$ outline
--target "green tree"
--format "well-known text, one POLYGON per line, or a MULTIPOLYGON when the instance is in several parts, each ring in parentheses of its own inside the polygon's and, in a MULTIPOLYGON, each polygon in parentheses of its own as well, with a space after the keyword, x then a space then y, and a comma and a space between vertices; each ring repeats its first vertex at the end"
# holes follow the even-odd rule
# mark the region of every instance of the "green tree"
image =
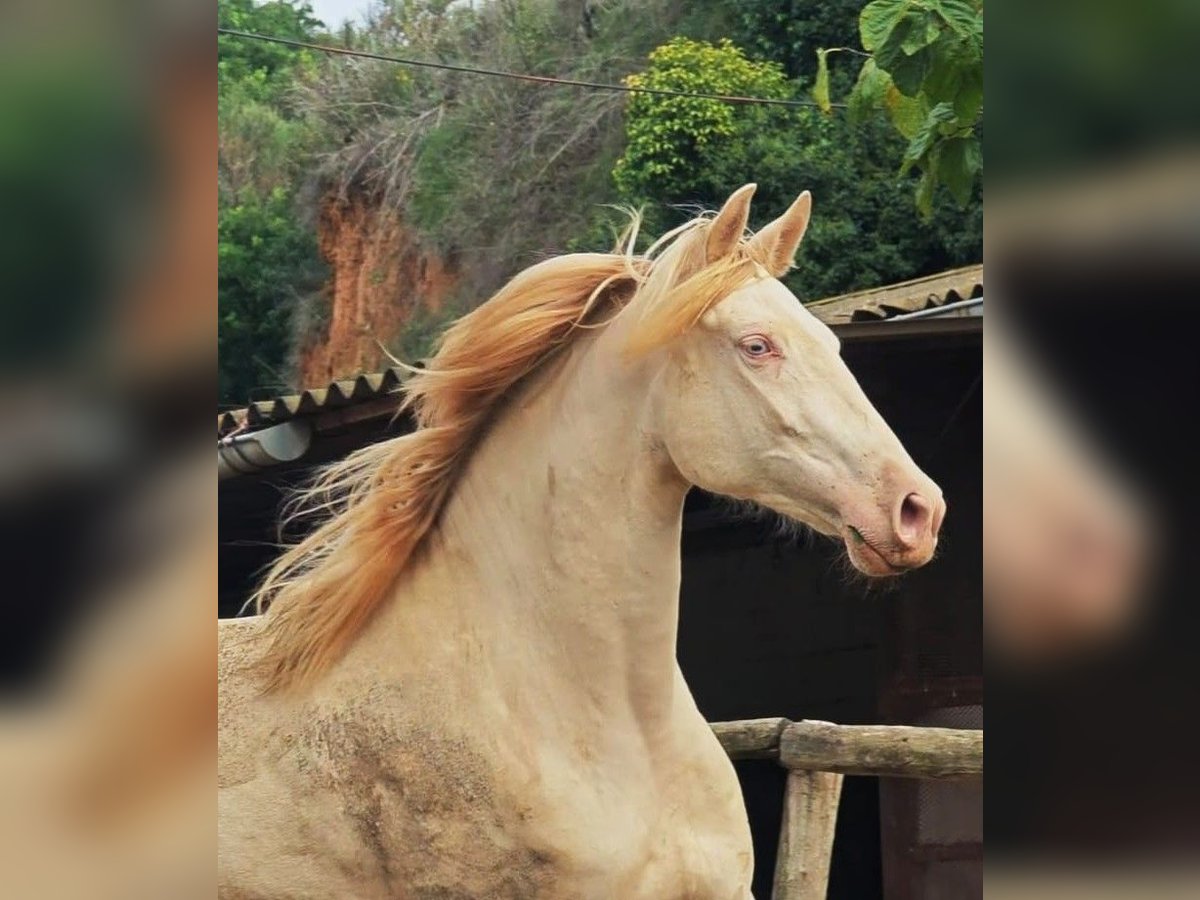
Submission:
MULTIPOLYGON (((312 228, 297 211, 296 188, 318 135, 292 105, 292 96, 296 83, 315 76, 317 62, 310 53, 279 45, 222 35, 218 42, 218 334, 219 398, 224 402, 244 403, 256 388, 286 386, 285 368, 291 344, 291 320, 297 298, 315 292, 323 274, 312 228)), ((307 2, 270 2, 256 5, 252 0, 218 0, 218 21, 223 27, 311 40, 321 26, 307 2)))
MULTIPOLYGON (((299 67, 310 67, 315 63, 311 52, 279 44, 250 40, 230 35, 218 35, 218 85, 245 81, 255 73, 262 73, 263 95, 258 99, 274 99, 287 89, 292 74, 299 67)), ((252 0, 217 0, 218 27, 264 34, 309 42, 324 26, 322 22, 314 17, 311 5, 307 1, 276 0, 258 4, 252 0)))
MULTIPOLYGON (((727 165, 718 165, 740 146, 753 156, 755 134, 778 130, 786 122, 787 110, 777 107, 733 104, 719 100, 640 93, 632 95, 627 111, 625 152, 617 161, 613 173, 618 191, 624 198, 637 201, 655 199, 672 203, 706 202, 722 191, 727 165)), ((727 39, 714 44, 677 37, 655 49, 649 56, 649 68, 625 79, 630 87, 697 93, 740 95, 784 99, 791 91, 780 65, 751 61, 727 39)))
MULTIPOLYGON (((805 300, 882 284, 977 261, 981 251, 981 186, 944 177, 958 159, 969 169, 973 158, 965 136, 935 117, 925 149, 901 170, 901 162, 947 90, 964 91, 964 70, 944 84, 920 82, 926 100, 904 94, 912 55, 936 74, 949 27, 914 32, 915 14, 981 8, 968 0, 878 0, 862 11, 863 0, 610 0, 600 5, 534 0, 472 5, 435 0, 379 0, 361 27, 330 37, 301 0, 217 0, 220 23, 237 29, 348 44, 382 53, 609 82, 634 71, 633 84, 672 90, 785 98, 847 99, 848 110, 735 105, 704 99, 592 92, 335 57, 227 36, 219 39, 219 204, 221 247, 221 391, 227 402, 243 402, 254 388, 284 387, 290 346, 310 324, 325 321, 312 222, 323 195, 354 199, 457 268, 451 308, 469 310, 518 270, 549 253, 610 248, 616 201, 645 207, 647 234, 656 234, 691 215, 696 206, 715 207, 743 182, 758 182, 752 226, 761 226, 807 187, 815 194, 816 213, 789 285, 805 300), (871 25, 871 45, 859 26, 894 7, 902 12, 889 32, 871 25), (911 198, 919 187, 931 216, 919 221, 911 198), (888 81, 851 64, 868 56, 888 81), (915 114, 897 131, 896 112, 915 114), (937 180, 921 181, 933 161, 937 180)), ((402 357, 420 356, 438 323, 424 316, 394 342, 402 357)))
POLYGON ((280 389, 290 387, 282 370, 289 351, 291 315, 300 296, 319 289, 325 275, 310 232, 295 225, 293 202, 285 189, 278 188, 265 198, 253 198, 221 210, 218 221, 218 341, 220 396, 229 401, 246 402, 256 388, 280 389))
MULTIPOLYGON (((842 46, 857 34, 859 14, 862 8, 862 0, 740 0, 740 2, 717 4, 732 7, 731 35, 735 43, 757 58, 769 59, 781 64, 790 78, 812 79, 816 72, 818 48, 842 46)), ((851 79, 847 79, 846 89, 850 88, 851 79)))
MULTIPOLYGON (((859 122, 876 109, 885 109, 895 127, 908 142, 902 158, 901 173, 915 167, 921 174, 916 187, 916 206, 926 218, 932 215, 935 188, 942 183, 962 206, 967 206, 983 167, 980 134, 983 104, 983 0, 874 0, 862 10, 859 20, 861 43, 866 56, 848 100, 850 121, 859 122)), ((818 49, 818 71, 812 94, 827 112, 831 111, 828 56, 850 48, 818 49)))
MULTIPOLYGON (((758 182, 751 225, 758 227, 783 211, 801 189, 812 189, 817 209, 789 284, 801 299, 810 300, 978 261, 982 225, 981 208, 977 203, 962 212, 939 193, 929 223, 914 222, 911 193, 914 177, 897 175, 896 160, 903 154, 903 142, 887 123, 874 118, 852 124, 844 117, 823 115, 818 109, 729 105, 718 101, 643 94, 632 97, 626 119, 627 146, 613 173, 622 199, 644 207, 650 231, 660 231, 682 220, 694 206, 715 207, 742 183, 758 182)), ((778 64, 752 61, 728 41, 716 45, 676 38, 651 53, 647 70, 630 80, 635 85, 667 90, 749 94, 769 97, 794 96, 797 92, 778 64)))

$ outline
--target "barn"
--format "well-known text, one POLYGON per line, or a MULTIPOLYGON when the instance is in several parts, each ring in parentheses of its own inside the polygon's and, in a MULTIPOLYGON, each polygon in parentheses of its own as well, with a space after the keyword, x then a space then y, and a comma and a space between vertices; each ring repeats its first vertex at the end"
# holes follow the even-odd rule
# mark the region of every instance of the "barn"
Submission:
MULTIPOLYGON (((818 301, 808 307, 839 334, 848 366, 920 466, 943 487, 949 508, 938 560, 895 583, 868 586, 845 575, 838 548, 822 540, 783 538, 769 521, 748 518, 717 499, 694 490, 685 507, 679 660, 701 710, 710 722, 776 717, 853 725, 893 724, 982 729, 981 566, 982 266, 973 266, 899 284, 818 301)), ((359 446, 404 433, 412 424, 394 415, 403 384, 403 371, 392 368, 218 414, 220 533, 219 616, 236 616, 274 552, 276 515, 285 492, 319 464, 340 458, 359 446)), ((850 775, 842 786, 828 879, 829 898, 881 897, 885 900, 936 900, 982 896, 982 779, 939 781, 850 775)), ((787 773, 771 758, 737 761, 756 845, 755 896, 771 897, 787 773)))

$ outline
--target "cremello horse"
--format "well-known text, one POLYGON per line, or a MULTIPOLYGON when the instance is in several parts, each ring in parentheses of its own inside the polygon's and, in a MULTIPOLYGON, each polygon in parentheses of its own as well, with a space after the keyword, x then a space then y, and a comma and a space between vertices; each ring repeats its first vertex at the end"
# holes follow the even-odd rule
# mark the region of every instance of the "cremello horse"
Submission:
POLYGON ((312 536, 283 556, 264 583, 265 616, 220 625, 220 891, 225 898, 573 898, 747 900, 754 862, 746 814, 735 772, 693 701, 676 663, 682 507, 691 486, 759 503, 844 541, 854 566, 870 575, 889 575, 927 563, 933 553, 945 508, 938 487, 917 468, 839 358, 839 342, 781 283, 808 224, 812 200, 806 191, 783 216, 747 240, 744 236, 753 184, 734 193, 714 219, 701 216, 645 253, 568 255, 534 265, 448 331, 438 353, 407 389, 420 426, 415 433, 362 450, 328 473, 307 500, 333 514, 312 536))

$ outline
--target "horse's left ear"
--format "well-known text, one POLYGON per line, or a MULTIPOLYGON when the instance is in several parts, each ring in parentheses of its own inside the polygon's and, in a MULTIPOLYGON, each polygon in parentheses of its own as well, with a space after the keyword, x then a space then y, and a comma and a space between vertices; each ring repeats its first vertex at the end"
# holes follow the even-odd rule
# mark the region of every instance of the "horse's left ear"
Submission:
POLYGON ((712 262, 724 257, 733 251, 744 234, 749 216, 751 199, 757 187, 756 183, 749 183, 740 188, 730 196, 710 225, 705 250, 705 262, 712 262))
POLYGON ((751 241, 751 246, 761 252, 767 269, 776 278, 782 277, 793 265, 795 254, 809 224, 812 206, 812 198, 809 191, 803 191, 783 215, 760 230, 751 241))

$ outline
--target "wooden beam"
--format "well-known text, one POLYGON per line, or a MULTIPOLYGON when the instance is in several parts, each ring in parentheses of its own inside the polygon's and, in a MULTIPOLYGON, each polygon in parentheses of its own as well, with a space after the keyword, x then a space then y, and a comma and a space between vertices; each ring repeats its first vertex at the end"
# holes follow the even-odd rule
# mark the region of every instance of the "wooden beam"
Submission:
MULTIPOLYGON (((342 407, 325 408, 313 417, 314 429, 319 433, 333 431, 362 422, 377 419, 385 419, 396 415, 397 410, 404 397, 398 394, 387 394, 374 399, 356 402, 342 407)), ((407 418, 401 417, 403 430, 411 430, 411 423, 407 418)))
POLYGON ((832 848, 843 775, 829 772, 791 770, 788 774, 772 896, 773 900, 825 900, 826 896, 832 848))
POLYGON ((786 768, 888 777, 936 778, 968 777, 981 775, 983 770, 983 731, 973 730, 883 725, 851 726, 815 721, 792 722, 784 718, 757 719, 712 723, 711 727, 731 759, 778 759, 786 768))
POLYGON ((942 341, 950 338, 977 337, 981 340, 983 325, 983 316, 936 318, 894 321, 884 320, 856 322, 830 326, 835 334, 845 343, 869 341, 916 340, 935 337, 942 341))
POLYGON ((727 754, 733 759, 778 758, 781 733, 790 721, 780 717, 712 723, 712 727, 727 754))
POLYGON ((786 724, 780 737, 779 760, 787 768, 885 777, 942 778, 977 776, 983 772, 983 730, 969 730, 899 726, 846 726, 823 722, 802 721, 786 724))

